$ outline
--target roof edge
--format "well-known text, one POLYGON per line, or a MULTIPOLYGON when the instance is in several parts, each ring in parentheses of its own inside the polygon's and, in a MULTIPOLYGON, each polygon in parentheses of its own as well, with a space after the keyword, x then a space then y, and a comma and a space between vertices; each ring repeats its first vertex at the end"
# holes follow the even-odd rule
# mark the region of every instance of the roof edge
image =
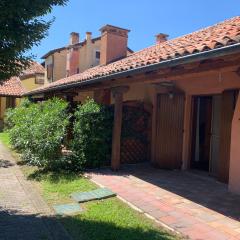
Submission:
POLYGON ((188 63, 190 63, 197 60, 205 60, 211 58, 223 56, 233 54, 239 51, 240 53, 240 43, 239 43, 219 48, 193 54, 179 57, 177 58, 172 59, 163 61, 156 63, 132 69, 125 71, 115 73, 108 75, 90 79, 82 81, 74 82, 67 84, 58 85, 45 89, 39 90, 41 91, 34 90, 28 93, 25 93, 24 96, 30 96, 34 95, 48 92, 56 90, 61 90, 74 87, 87 85, 90 84, 98 82, 103 81, 109 80, 113 78, 117 78, 129 76, 130 74, 134 74, 143 73, 147 71, 152 71, 156 70, 160 68, 171 67, 188 63))

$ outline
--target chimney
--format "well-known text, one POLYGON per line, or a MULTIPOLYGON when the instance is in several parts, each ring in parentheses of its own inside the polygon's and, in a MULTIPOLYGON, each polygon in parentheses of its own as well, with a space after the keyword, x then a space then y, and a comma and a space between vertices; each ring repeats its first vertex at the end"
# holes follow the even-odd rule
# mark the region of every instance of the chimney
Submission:
POLYGON ((156 43, 162 43, 167 41, 169 36, 169 35, 161 33, 160 33, 155 36, 156 38, 156 43))
POLYGON ((70 34, 70 40, 69 45, 73 45, 74 44, 79 43, 79 33, 73 32, 70 34))
POLYGON ((70 35, 70 39, 69 46, 67 49, 66 69, 66 75, 67 77, 75 74, 79 73, 79 46, 72 46, 74 45, 78 43, 79 43, 79 34, 75 32, 72 32, 70 35))
POLYGON ((101 33, 101 38, 100 59, 100 63, 101 65, 105 65, 116 60, 123 58, 127 56, 128 32, 129 34, 130 30, 125 29, 109 25, 106 25, 100 29, 101 33))
POLYGON ((86 40, 87 42, 91 41, 92 35, 92 33, 90 32, 86 32, 86 40))

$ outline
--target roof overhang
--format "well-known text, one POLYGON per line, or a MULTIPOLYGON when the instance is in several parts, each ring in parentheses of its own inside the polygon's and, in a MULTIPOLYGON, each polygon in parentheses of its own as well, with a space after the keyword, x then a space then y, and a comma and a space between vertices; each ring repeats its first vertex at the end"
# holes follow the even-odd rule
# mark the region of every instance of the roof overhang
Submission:
POLYGON ((0 97, 11 97, 20 98, 24 95, 20 95, 8 94, 10 95, 6 94, 0 94, 0 97))
POLYGON ((37 94, 49 92, 53 91, 57 91, 81 86, 90 85, 94 83, 105 81, 113 79, 126 77, 130 75, 134 75, 166 68, 169 67, 174 67, 176 66, 194 62, 199 61, 220 57, 233 54, 240 53, 240 43, 235 44, 215 49, 183 56, 168 60, 165 60, 158 63, 151 64, 128 70, 110 74, 105 76, 102 76, 82 81, 78 81, 72 82, 68 84, 58 85, 53 86, 45 89, 32 91, 23 95, 28 96, 32 96, 37 94))

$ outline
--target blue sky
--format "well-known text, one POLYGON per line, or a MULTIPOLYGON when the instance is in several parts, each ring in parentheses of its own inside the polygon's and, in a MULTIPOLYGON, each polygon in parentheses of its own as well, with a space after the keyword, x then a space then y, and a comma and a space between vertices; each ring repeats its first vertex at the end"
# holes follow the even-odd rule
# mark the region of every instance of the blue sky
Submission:
POLYGON ((118 1, 110 0, 69 0, 68 4, 63 7, 55 7, 51 15, 46 16, 46 20, 54 16, 56 18, 49 31, 49 35, 43 40, 40 45, 33 48, 31 52, 36 56, 36 60, 41 61, 40 57, 50 50, 56 48, 64 46, 68 43, 70 32, 79 32, 82 40, 85 38, 85 31, 91 31, 94 37, 100 34, 99 30, 103 25, 108 24, 114 25, 125 28, 130 29, 129 38, 129 47, 136 51, 154 44, 155 40, 155 35, 160 32, 168 34, 173 38, 189 33, 235 16, 240 15, 240 5, 238 0, 160 0, 122 0, 118 1))

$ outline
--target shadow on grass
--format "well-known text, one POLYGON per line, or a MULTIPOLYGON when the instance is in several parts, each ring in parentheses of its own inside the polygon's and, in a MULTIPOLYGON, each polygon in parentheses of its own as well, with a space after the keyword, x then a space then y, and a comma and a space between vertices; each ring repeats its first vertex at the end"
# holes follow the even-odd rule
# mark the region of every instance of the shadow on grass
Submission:
POLYGON ((57 183, 61 181, 73 181, 78 179, 81 177, 83 177, 82 173, 75 173, 67 171, 58 171, 60 172, 54 171, 50 171, 42 169, 39 169, 29 174, 27 178, 29 180, 33 180, 38 181, 47 180, 51 183, 57 183))
POLYGON ((0 209, 0 239, 60 239, 68 240, 68 233, 75 240, 81 239, 90 240, 116 240, 120 239, 135 240, 170 240, 179 239, 179 238, 171 235, 167 232, 150 229, 134 228, 123 228, 115 225, 109 222, 104 222, 82 219, 81 216, 69 217, 50 217, 38 215, 29 215, 22 213, 0 209), (58 220, 64 225, 67 232, 64 230, 58 220))
POLYGON ((123 227, 117 226, 110 222, 105 222, 90 220, 82 219, 79 215, 74 217, 69 217, 61 218, 61 221, 65 227, 68 232, 71 232, 73 239, 98 240, 119 240, 117 239, 126 240, 169 240, 180 239, 175 236, 169 235, 171 234, 163 230, 159 231, 152 229, 145 229, 138 227, 123 227))

